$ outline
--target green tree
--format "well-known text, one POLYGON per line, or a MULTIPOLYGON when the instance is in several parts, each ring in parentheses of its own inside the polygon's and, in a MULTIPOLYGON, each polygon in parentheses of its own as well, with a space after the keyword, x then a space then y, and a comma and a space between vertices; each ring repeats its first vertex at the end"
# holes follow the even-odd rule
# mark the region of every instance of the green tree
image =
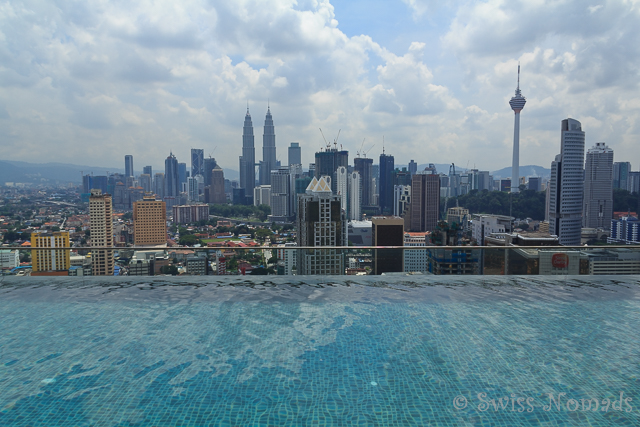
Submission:
POLYGON ((202 244, 201 240, 196 237, 196 236, 192 234, 188 234, 184 235, 181 234, 179 241, 179 245, 186 246, 192 246, 198 244, 202 244))

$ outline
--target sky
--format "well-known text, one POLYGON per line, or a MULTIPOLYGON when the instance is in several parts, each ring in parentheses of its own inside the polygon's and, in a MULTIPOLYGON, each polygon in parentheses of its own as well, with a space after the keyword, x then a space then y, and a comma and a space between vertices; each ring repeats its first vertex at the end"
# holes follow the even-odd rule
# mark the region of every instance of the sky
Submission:
POLYGON ((136 172, 150 164, 158 171, 171 151, 182 162, 190 163, 189 148, 202 148, 224 168, 238 170, 244 118, 248 103, 254 126, 257 161, 262 159, 262 132, 268 104, 275 124, 278 159, 287 164, 287 148, 292 141, 300 142, 305 169, 325 143, 319 129, 331 143, 339 133, 338 144, 354 158, 360 150, 376 160, 383 150, 395 156, 395 163, 449 163, 493 171, 511 165, 514 117, 508 103, 516 88, 517 68, 521 64, 520 89, 528 101, 521 115, 520 164, 548 166, 560 149, 560 122, 569 116, 582 122, 588 148, 602 141, 614 149, 615 161, 630 161, 636 171, 640 161, 640 31, 640 0, 597 1, 583 0, 499 0, 444 2, 428 0, 280 0, 82 1, 0 1, 0 159, 40 163, 55 162, 124 168, 124 154, 133 154, 136 172))

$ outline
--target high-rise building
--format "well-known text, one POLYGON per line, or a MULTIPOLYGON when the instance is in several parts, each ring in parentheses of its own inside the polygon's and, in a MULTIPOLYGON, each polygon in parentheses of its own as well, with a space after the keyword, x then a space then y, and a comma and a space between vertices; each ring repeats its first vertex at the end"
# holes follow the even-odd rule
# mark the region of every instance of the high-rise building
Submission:
POLYGON ((372 181, 373 177, 372 173, 373 159, 362 157, 356 157, 354 160, 354 171, 359 173, 361 179, 362 193, 362 197, 361 201, 363 207, 368 207, 374 205, 373 200, 373 194, 372 181))
POLYGON ((393 215, 396 216, 403 217, 406 209, 410 206, 411 196, 411 185, 394 185, 394 196, 393 215))
POLYGON ((290 146, 288 149, 288 162, 289 166, 296 164, 302 164, 301 157, 301 148, 298 142, 291 142, 290 146))
POLYGON ((145 196, 143 200, 134 202, 133 207, 134 237, 134 242, 135 246, 166 246, 167 242, 167 226, 166 203, 162 201, 156 201, 153 196, 145 196))
POLYGON ((91 247, 96 249, 92 249, 92 275, 97 276, 112 276, 114 273, 114 255, 112 251, 105 249, 97 249, 99 247, 113 247, 114 243, 113 233, 112 204, 111 196, 108 194, 102 194, 101 190, 93 189, 89 201, 90 227, 91 247))
POLYGON ((152 170, 152 166, 144 166, 143 169, 143 174, 146 174, 150 176, 153 176, 152 170))
POLYGON ((391 155, 387 155, 383 152, 380 156, 380 178, 378 183, 379 199, 379 203, 380 209, 383 215, 393 213, 393 187, 394 157, 391 155))
POLYGON ((585 134, 582 130, 580 121, 568 118, 562 121, 561 130, 561 152, 555 158, 551 165, 551 175, 549 183, 549 233, 558 236, 560 245, 580 245, 581 240, 583 189, 583 175, 585 140, 585 134))
POLYGON ((180 193, 180 184, 178 162, 175 156, 171 152, 165 161, 165 172, 164 176, 165 180, 164 190, 164 194, 163 198, 166 203, 166 207, 171 208, 173 205, 178 204, 180 193))
POLYGON ((359 172, 354 171, 349 174, 348 183, 348 197, 349 201, 348 206, 348 216, 349 220, 354 220, 358 221, 361 220, 362 192, 361 178, 359 172))
MULTIPOLYGON (((403 246, 404 242, 404 220, 396 216, 377 216, 372 218, 372 242, 373 246, 403 246)), ((404 258, 402 249, 390 249, 375 249, 373 256, 373 274, 379 275, 383 273, 394 272, 404 272, 404 258)))
POLYGON ((271 206, 271 185, 259 185, 254 188, 254 206, 258 206, 263 205, 271 206))
POLYGON ((209 193, 209 202, 211 203, 222 204, 227 202, 226 198, 225 189, 225 182, 223 169, 217 165, 212 169, 211 176, 210 186, 209 193))
POLYGON ((151 176, 145 173, 144 173, 139 176, 139 183, 142 188, 144 192, 152 192, 152 189, 151 176))
POLYGON ((195 201, 199 201, 200 195, 200 188, 203 186, 204 180, 202 175, 196 175, 196 176, 188 178, 188 200, 192 202, 195 201))
POLYGON ((631 171, 631 166, 630 162, 615 162, 613 165, 613 188, 617 189, 621 189, 628 190, 628 182, 629 174, 631 171))
POLYGON ((125 177, 133 177, 134 175, 133 162, 133 156, 131 155, 125 155, 125 177))
POLYGON ((607 239, 608 243, 621 244, 636 244, 640 243, 640 222, 637 217, 629 216, 625 216, 618 219, 611 219, 611 236, 607 239))
POLYGON ((205 204, 194 204, 192 205, 179 205, 173 206, 173 222, 177 224, 186 224, 198 222, 202 220, 209 220, 209 206, 205 204))
POLYGON ((347 167, 343 166, 339 166, 336 171, 337 189, 336 194, 341 196, 341 208, 347 213, 348 196, 348 178, 347 167))
POLYGON ((61 248, 70 248, 69 231, 59 231, 57 232, 43 232, 31 233, 32 263, 32 276, 45 275, 68 275, 68 271, 70 267, 70 250, 61 248), (46 248, 46 250, 42 249, 37 248, 46 248))
POLYGON ((331 179, 331 190, 336 195, 337 189, 336 170, 341 166, 348 167, 348 151, 328 148, 329 149, 315 153, 315 176, 318 181, 321 176, 329 176, 331 179))
POLYGON ((253 127, 249 108, 247 108, 247 112, 244 120, 242 146, 242 156, 240 156, 240 188, 245 189, 245 197, 250 197, 252 198, 255 185, 255 152, 253 127))
POLYGON ((269 217, 269 221, 276 222, 288 222, 293 220, 293 210, 291 193, 292 194, 290 171, 289 167, 285 166, 278 169, 273 170, 271 174, 271 191, 270 198, 271 214, 269 217))
POLYGON ((178 196, 180 192, 187 192, 187 180, 190 175, 187 171, 187 164, 185 163, 178 163, 178 175, 179 177, 178 196))
POLYGON ((517 87, 515 91, 515 96, 511 98, 509 103, 515 115, 514 124, 514 133, 513 152, 512 163, 511 192, 515 193, 519 192, 520 175, 519 174, 519 145, 520 123, 520 113, 525 106, 526 100, 522 95, 519 87, 520 65, 518 65, 518 80, 517 87))
POLYGON ((203 174, 205 186, 207 186, 211 185, 212 181, 212 170, 218 166, 216 161, 215 158, 209 157, 203 159, 203 174))
POLYGON ((417 163, 412 159, 409 164, 408 166, 408 170, 411 176, 413 176, 417 171, 417 163))
POLYGON ((195 177, 196 175, 200 175, 205 176, 204 167, 204 149, 195 149, 191 148, 191 177, 195 177))
POLYGON ((440 176, 435 174, 428 173, 429 171, 417 172, 412 178, 411 193, 411 203, 409 209, 409 223, 410 231, 415 232, 432 231, 436 229, 439 217, 440 205, 440 176))
POLYGON ((610 229, 613 212, 613 191, 612 187, 613 167, 613 159, 614 155, 613 150, 604 143, 596 143, 596 145, 587 151, 585 165, 584 194, 583 227, 588 228, 597 228, 610 229))
POLYGON ((540 177, 529 177, 528 182, 528 189, 530 190, 537 191, 541 191, 542 189, 542 178, 540 177))
MULTIPOLYGON (((323 175, 319 180, 314 177, 307 188, 305 194, 298 195, 297 236, 297 247, 312 246, 323 246, 327 247, 347 245, 347 223, 345 214, 341 207, 340 197, 332 193, 330 182, 331 178, 323 175)), ((344 255, 338 249, 301 249, 297 258, 298 264, 298 274, 307 275, 345 275, 344 255)))
POLYGON ((164 173, 156 173, 154 179, 153 187, 153 191, 155 194, 157 199, 159 200, 163 200, 165 191, 164 190, 165 180, 164 173))
POLYGON ((270 110, 270 106, 268 108, 265 119, 263 138, 263 158, 260 170, 260 185, 270 185, 271 181, 271 171, 276 169, 276 138, 273 119, 270 110))

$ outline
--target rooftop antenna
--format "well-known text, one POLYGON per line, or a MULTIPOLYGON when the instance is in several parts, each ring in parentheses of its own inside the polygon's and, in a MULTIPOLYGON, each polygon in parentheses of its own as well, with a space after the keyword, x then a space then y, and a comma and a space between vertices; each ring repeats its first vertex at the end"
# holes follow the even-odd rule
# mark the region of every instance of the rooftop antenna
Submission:
POLYGON ((518 69, 517 86, 517 90, 519 90, 519 86, 520 70, 520 62, 518 62, 518 69))
POLYGON ((384 141, 384 134, 383 137, 383 156, 385 154, 384 141))

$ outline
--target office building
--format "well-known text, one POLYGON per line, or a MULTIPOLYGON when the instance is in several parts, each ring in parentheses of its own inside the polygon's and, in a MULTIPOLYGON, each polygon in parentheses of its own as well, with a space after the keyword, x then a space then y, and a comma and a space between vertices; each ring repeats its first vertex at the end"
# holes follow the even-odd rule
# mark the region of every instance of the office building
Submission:
POLYGON ((272 171, 271 176, 271 192, 270 197, 271 215, 269 215, 269 222, 288 222, 293 220, 293 210, 291 193, 292 195, 290 172, 290 168, 285 166, 272 171))
POLYGON ((301 156, 301 148, 298 142, 291 142, 291 143, 288 149, 288 164, 289 166, 294 165, 298 165, 296 164, 302 165, 301 156))
POLYGON ((381 213, 384 215, 393 213, 393 183, 394 161, 394 157, 391 155, 387 155, 383 152, 380 156, 380 169, 379 173, 380 178, 378 182, 378 192, 379 196, 378 200, 381 213))
POLYGON ((143 169, 143 174, 146 174, 150 176, 153 176, 152 170, 152 166, 144 166, 143 169))
POLYGON ((341 166, 348 167, 348 151, 340 151, 336 149, 327 148, 326 150, 315 153, 315 177, 318 181, 322 176, 326 176, 330 177, 331 189, 335 195, 337 192, 336 170, 341 166))
POLYGON ((540 177, 529 177, 527 186, 529 190, 538 191, 542 191, 542 178, 540 177))
POLYGON ((259 185, 254 188, 254 206, 264 205, 271 206, 271 185, 259 185))
POLYGON ((188 192, 188 200, 192 202, 200 200, 200 188, 203 187, 204 180, 202 175, 198 175, 194 177, 189 177, 187 181, 188 183, 187 194, 188 192))
POLYGON ((125 155, 125 177, 133 177, 134 175, 133 162, 133 156, 131 155, 125 155))
MULTIPOLYGON (((332 193, 331 186, 331 178, 323 175, 319 180, 314 178, 310 183, 305 193, 298 196, 297 235, 296 235, 298 247, 309 246, 320 246, 327 247, 347 245, 347 223, 345 214, 341 207, 340 197, 332 193)), ((306 250, 300 249, 298 253, 298 274, 307 275, 345 275, 345 267, 344 256, 341 250, 333 249, 310 249, 306 250)))
POLYGON ((141 188, 142 188, 144 192, 152 192, 152 184, 151 175, 144 173, 139 176, 139 184, 141 188))
POLYGON ((394 185, 394 193, 393 216, 399 216, 404 217, 406 209, 409 207, 411 198, 411 185, 394 185))
POLYGON ((372 183, 373 175, 372 168, 374 159, 362 157, 356 157, 354 160, 354 171, 360 175, 362 190, 361 205, 364 207, 368 207, 374 205, 373 200, 373 192, 372 183))
POLYGON ((582 227, 589 228, 595 228, 610 229, 613 212, 613 189, 612 184, 613 170, 613 159, 614 155, 613 150, 604 143, 598 143, 587 151, 585 165, 583 222, 582 227))
POLYGON ((349 174, 348 181, 348 210, 348 220, 354 220, 359 221, 362 216, 361 208, 362 204, 362 187, 360 174, 355 171, 349 174))
MULTIPOLYGON (((427 271, 427 251, 424 249, 414 249, 410 250, 404 250, 403 252, 404 272, 423 272, 427 271)), ((427 236, 429 232, 404 232, 404 247, 425 247, 427 243, 427 236)))
POLYGON ((209 191, 209 203, 220 204, 226 203, 227 201, 225 190, 225 182, 223 169, 216 164, 213 168, 211 172, 211 177, 209 191))
POLYGON ((173 215, 173 222, 177 224, 184 224, 195 223, 203 220, 208 221, 209 217, 209 206, 205 204, 195 204, 193 205, 177 205, 172 207, 173 215))
MULTIPOLYGON (((249 108, 247 108, 243 129, 242 148, 242 156, 240 156, 240 188, 245 189, 245 197, 249 197, 252 198, 255 185, 255 153, 253 127, 249 108)), ((241 204, 247 204, 246 201, 241 204)))
POLYGON ((200 175, 205 176, 204 161, 204 149, 195 149, 191 148, 191 177, 195 177, 196 175, 200 175))
MULTIPOLYGON (((89 202, 91 248, 106 247, 113 247, 114 243, 113 233, 112 204, 112 200, 110 194, 104 194, 99 190, 92 190, 89 202)), ((97 276, 112 276, 114 273, 114 255, 112 251, 104 249, 92 249, 92 275, 97 276)))
POLYGON ((583 185, 585 134, 582 130, 580 121, 572 119, 564 119, 561 126, 561 153, 557 155, 551 165, 549 208, 549 216, 550 234, 558 236, 560 245, 580 245, 583 203, 583 185))
POLYGON ((63 275, 68 275, 68 271, 70 267, 70 250, 61 248, 70 248, 69 232, 65 231, 58 232, 41 232, 31 233, 32 263, 32 276, 63 275))
POLYGON ((408 170, 411 176, 413 176, 417 171, 418 164, 412 159, 409 163, 408 168, 408 170))
POLYGON ((512 233, 512 222, 513 218, 508 216, 496 215, 474 214, 472 218, 472 238, 476 241, 479 246, 486 246, 485 237, 486 237, 492 234, 499 233, 512 233))
POLYGON ((140 201, 136 201, 133 205, 134 241, 134 246, 159 246, 164 247, 167 243, 167 228, 166 203, 162 201, 156 201, 153 196, 146 196, 140 201))
MULTIPOLYGON (((398 246, 402 247, 404 244, 404 220, 396 216, 377 216, 372 218, 372 234, 373 246, 398 246)), ((402 249, 375 249, 373 255, 373 274, 378 275, 391 272, 404 272, 404 257, 402 249)))
POLYGON ((187 164, 185 163, 178 163, 178 169, 179 183, 178 187, 179 189, 179 193, 183 192, 187 192, 187 179, 188 179, 190 175, 187 171, 187 164))
POLYGON ((168 203, 166 203, 169 208, 174 205, 180 194, 180 187, 179 166, 177 158, 172 153, 165 159, 165 172, 164 177, 165 181, 164 188, 164 200, 168 203))
POLYGON ((629 174, 631 171, 631 166, 630 162, 615 162, 613 165, 613 189, 621 189, 628 190, 628 182, 629 174))
POLYGON ((511 192, 515 193, 519 192, 520 175, 519 174, 519 144, 520 122, 520 113, 525 106, 526 100, 522 95, 519 87, 520 65, 518 65, 518 80, 517 87, 515 91, 515 95, 509 102, 515 116, 514 121, 514 131, 513 152, 512 163, 511 192))
POLYGON ((186 274, 191 275, 208 275, 208 260, 205 254, 202 254, 202 256, 190 256, 186 258, 185 264, 186 270, 186 274))
POLYGON ((440 176, 438 175, 429 173, 430 171, 417 172, 412 178, 411 193, 411 203, 409 209, 409 223, 410 231, 417 232, 432 231, 436 229, 439 217, 440 205, 440 176))
POLYGON ((350 245, 357 246, 372 246, 372 222, 369 220, 353 220, 348 222, 348 241, 350 245))
POLYGON ((0 249, 0 270, 12 269, 19 266, 20 262, 19 251, 17 250, 0 249))
POLYGON ((347 167, 341 165, 336 171, 336 178, 337 182, 336 189, 336 194, 341 197, 341 208, 347 213, 348 197, 348 178, 347 167))
POLYGON ((210 186, 212 182, 212 173, 213 169, 217 167, 218 165, 215 159, 216 158, 209 157, 203 159, 203 174, 205 186, 210 186))
POLYGON ((260 165, 259 173, 260 173, 259 181, 260 185, 271 185, 271 171, 277 168, 276 163, 276 138, 274 124, 271 112, 269 105, 265 118, 263 138, 263 159, 260 165))
POLYGON ((162 200, 163 200, 165 192, 164 191, 165 180, 164 173, 156 173, 155 175, 153 187, 153 191, 155 194, 157 199, 162 200))

